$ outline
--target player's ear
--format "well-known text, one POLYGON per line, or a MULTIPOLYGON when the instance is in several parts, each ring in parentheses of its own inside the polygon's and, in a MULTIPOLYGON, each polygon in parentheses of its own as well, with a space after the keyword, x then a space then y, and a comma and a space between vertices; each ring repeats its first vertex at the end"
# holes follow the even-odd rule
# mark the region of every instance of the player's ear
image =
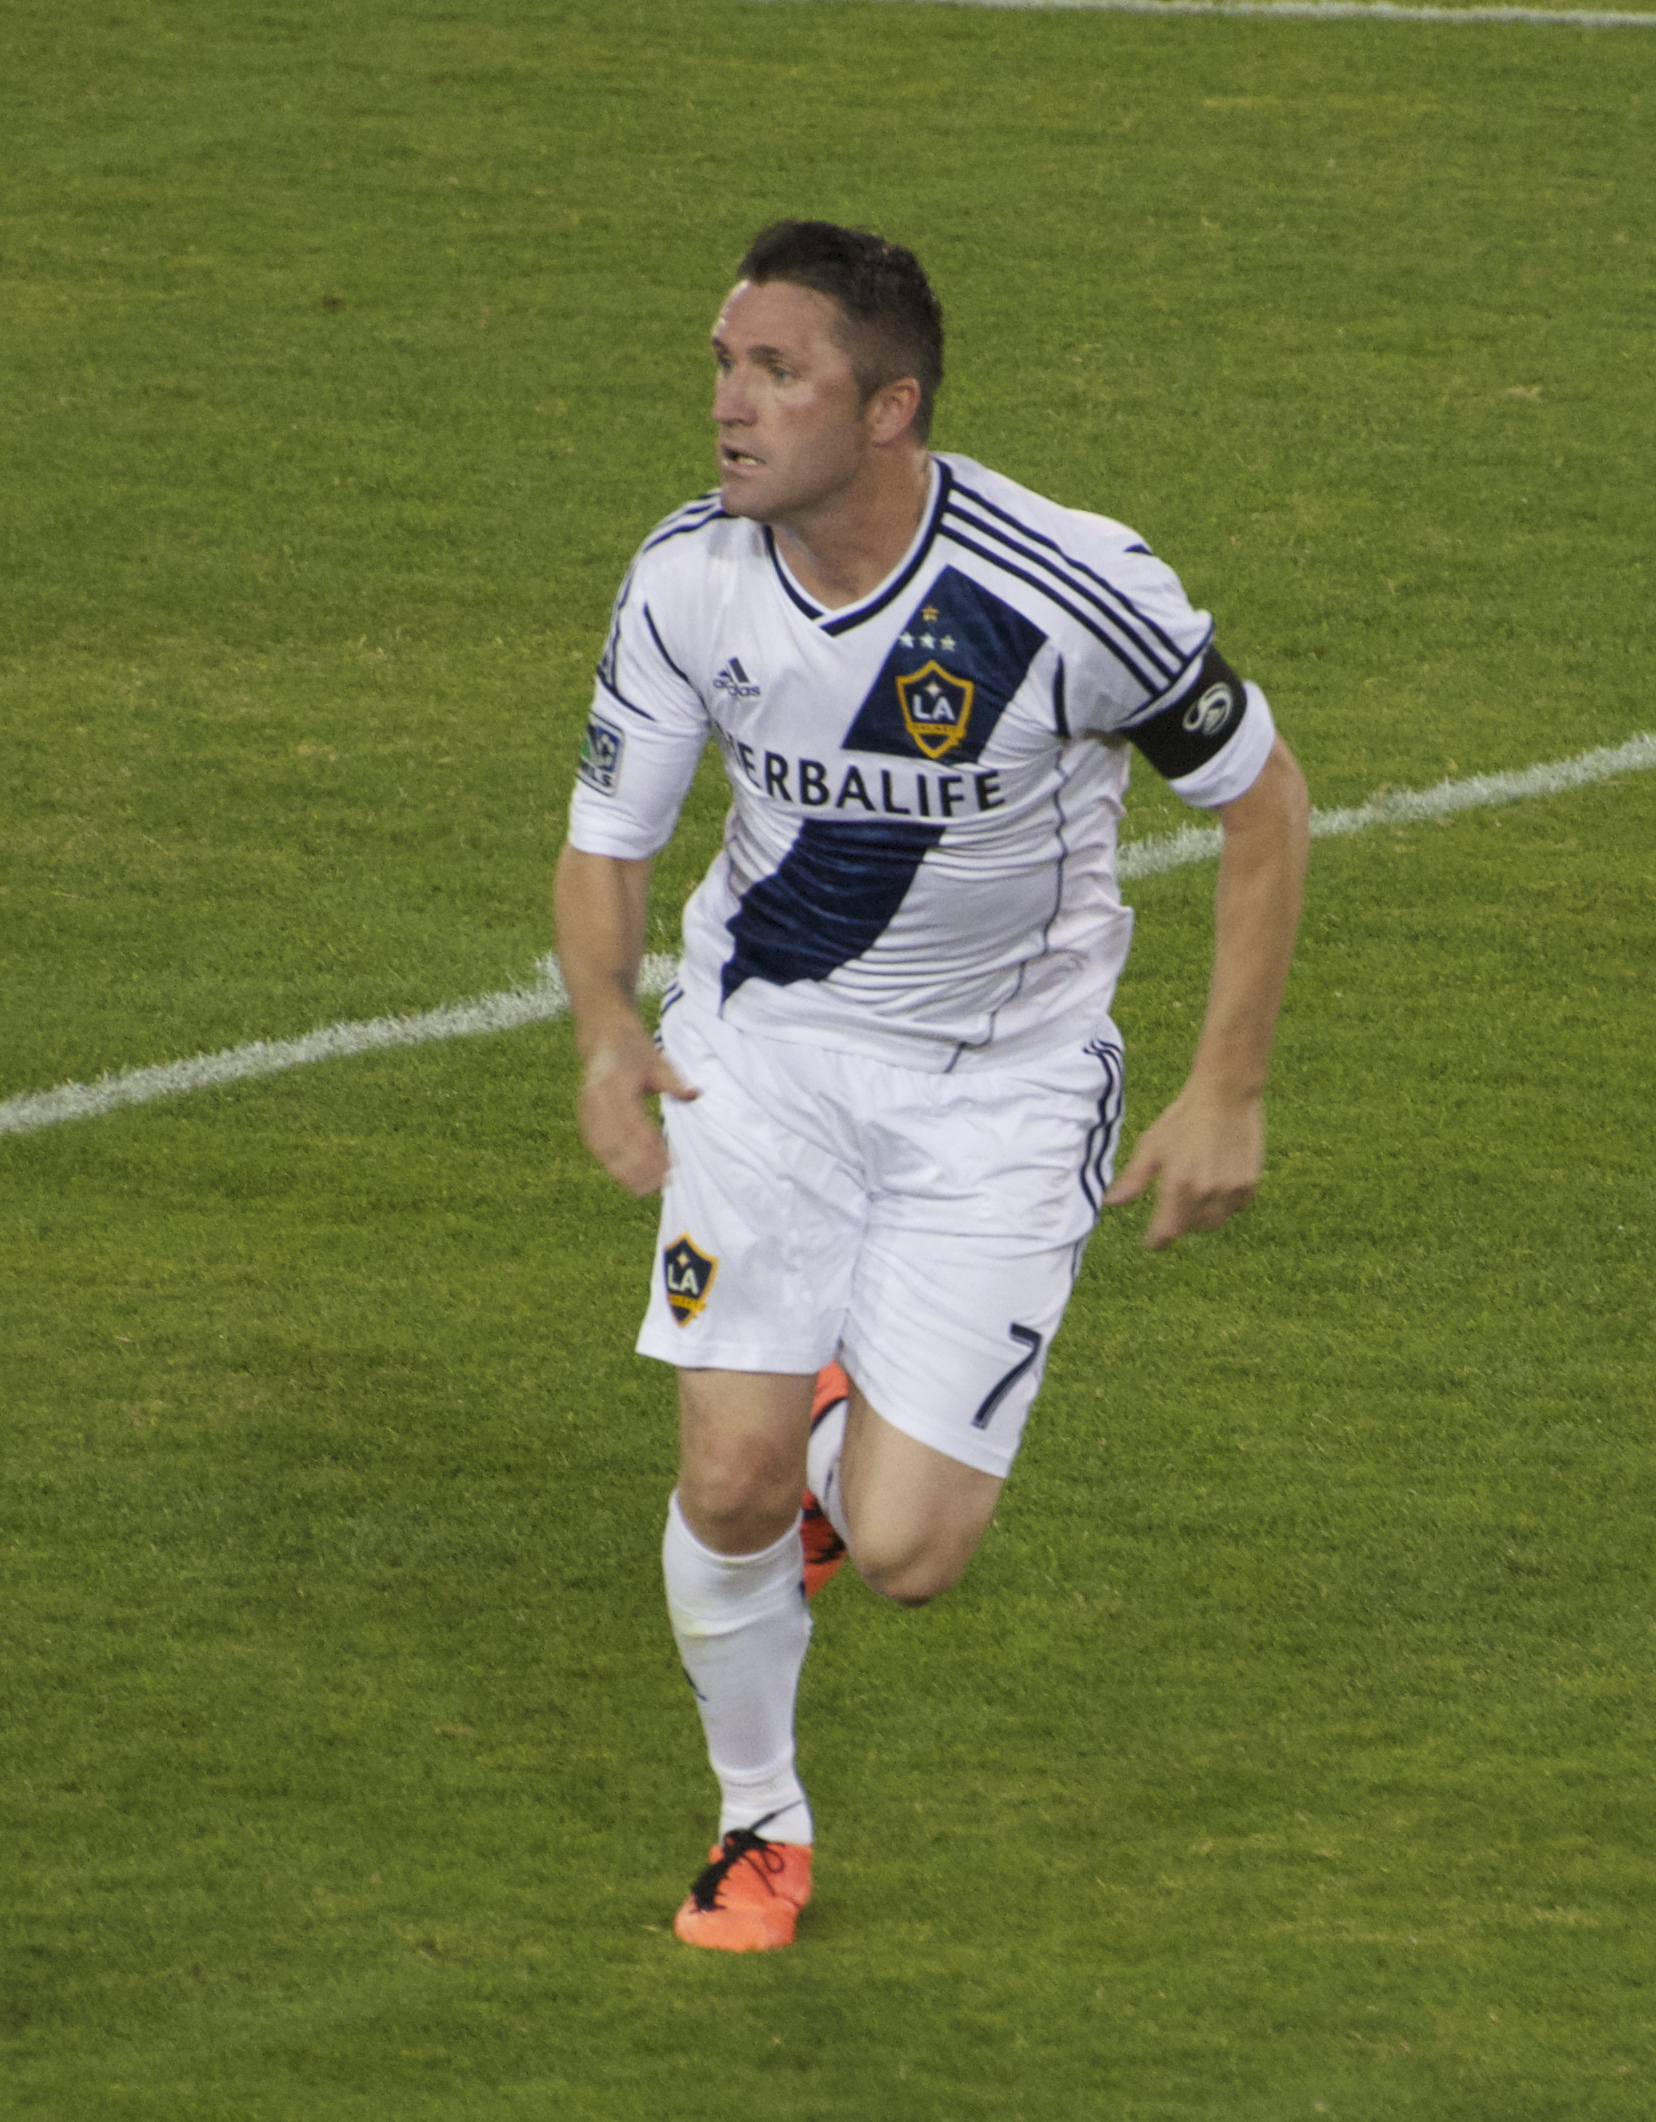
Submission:
POLYGON ((903 377, 881 386, 868 399, 864 414, 871 440, 877 445, 888 445, 897 441, 911 428, 920 408, 921 393, 918 381, 912 377, 903 377))

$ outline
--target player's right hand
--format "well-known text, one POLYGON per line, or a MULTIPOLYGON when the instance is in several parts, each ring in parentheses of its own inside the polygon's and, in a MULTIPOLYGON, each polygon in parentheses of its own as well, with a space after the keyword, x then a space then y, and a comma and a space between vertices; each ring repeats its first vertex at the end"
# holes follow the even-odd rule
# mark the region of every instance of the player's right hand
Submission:
POLYGON ((639 1022, 595 1044, 587 1053, 585 1075, 577 1103, 578 1122, 583 1142, 607 1172, 636 1196, 646 1196, 660 1189, 669 1164, 665 1140, 647 1110, 645 1099, 654 1093, 688 1102, 700 1093, 685 1083, 639 1022))

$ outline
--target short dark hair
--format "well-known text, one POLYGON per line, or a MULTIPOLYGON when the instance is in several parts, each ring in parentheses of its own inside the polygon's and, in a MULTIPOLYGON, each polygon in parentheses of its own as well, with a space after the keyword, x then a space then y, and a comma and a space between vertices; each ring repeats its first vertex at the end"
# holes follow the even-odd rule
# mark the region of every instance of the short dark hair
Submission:
POLYGON ((864 400, 887 383, 912 375, 920 386, 920 403, 912 428, 922 442, 929 437, 935 398, 943 376, 944 314, 922 267, 912 252, 866 229, 853 229, 826 222, 789 219, 770 224, 754 238, 737 269, 740 279, 756 283, 781 281, 809 288, 836 301, 848 322, 846 344, 864 400))

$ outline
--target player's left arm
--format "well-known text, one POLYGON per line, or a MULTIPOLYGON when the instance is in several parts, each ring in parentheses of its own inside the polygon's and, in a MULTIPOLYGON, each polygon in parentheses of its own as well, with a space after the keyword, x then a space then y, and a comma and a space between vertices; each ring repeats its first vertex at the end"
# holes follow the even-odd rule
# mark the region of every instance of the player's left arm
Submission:
POLYGON ((1128 1165, 1105 1197, 1112 1206, 1136 1199, 1155 1183, 1157 1202, 1144 1244, 1159 1251, 1190 1232, 1215 1230, 1252 1199, 1262 1173, 1264 1148, 1263 1095, 1271 1047, 1298 924, 1309 841, 1309 801, 1303 774, 1279 735, 1247 791, 1215 808, 1224 834, 1217 891, 1214 971, 1202 1031, 1189 1076, 1179 1096, 1140 1137, 1128 1165))

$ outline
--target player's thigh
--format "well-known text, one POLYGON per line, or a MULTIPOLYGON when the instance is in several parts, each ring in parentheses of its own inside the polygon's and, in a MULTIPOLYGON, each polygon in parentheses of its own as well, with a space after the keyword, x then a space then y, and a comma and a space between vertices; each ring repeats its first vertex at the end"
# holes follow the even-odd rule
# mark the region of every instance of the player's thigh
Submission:
POLYGON ((873 1199, 852 1288, 842 1353, 847 1371, 885 1422, 920 1444, 997 1479, 1010 1470, 1099 1207, 1121 1117, 1120 1048, 1101 1039, 1029 1072, 1007 1072, 953 1093, 933 1111, 922 1094, 914 1111, 881 1120, 893 1138, 888 1162, 897 1177, 873 1199))
POLYGON ((811 1375, 836 1353, 866 1213, 866 1190, 811 1122, 808 1094, 803 1088, 790 1098, 769 1080, 781 1065, 768 1042, 710 1032, 681 1004, 662 1019, 662 1044, 676 1067, 702 1094, 692 1102, 663 1101, 670 1156, 649 1305, 637 1344, 639 1351, 687 1370, 811 1375))
POLYGON ((890 1426, 931 1450, 998 1480, 1009 1474, 1073 1285, 1081 1243, 1033 1252, 1018 1250, 1001 1240, 938 1234, 922 1251, 887 1234, 870 1234, 860 1259, 842 1360, 863 1396, 890 1426))

